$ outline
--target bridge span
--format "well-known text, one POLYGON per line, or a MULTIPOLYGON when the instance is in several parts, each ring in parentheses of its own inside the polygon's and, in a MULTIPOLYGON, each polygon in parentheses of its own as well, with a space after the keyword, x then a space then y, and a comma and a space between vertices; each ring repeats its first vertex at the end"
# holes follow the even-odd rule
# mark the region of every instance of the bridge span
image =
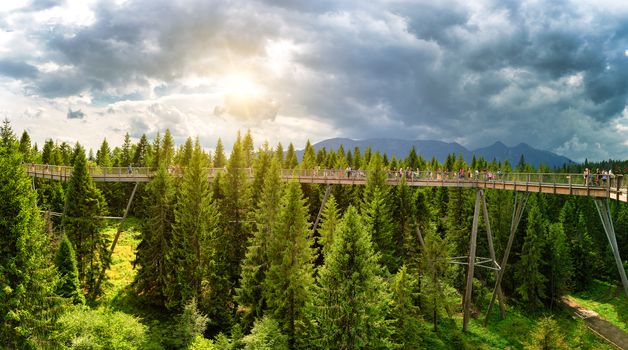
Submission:
MULTIPOLYGON (((545 193, 559 195, 587 196, 593 199, 612 250, 626 296, 628 296, 628 280, 620 254, 610 213, 609 200, 628 202, 628 189, 622 175, 605 176, 593 174, 586 178, 581 174, 551 173, 477 173, 470 176, 460 176, 456 173, 429 172, 409 172, 406 177, 407 185, 417 187, 454 187, 476 189, 476 196, 473 223, 470 239, 469 255, 458 257, 456 263, 463 264, 468 266, 463 304, 463 330, 467 329, 470 316, 472 285, 475 267, 489 268, 496 271, 496 280, 491 301, 485 317, 486 324, 495 301, 499 295, 500 318, 504 319, 504 308, 501 283, 507 264, 514 237, 525 207, 529 193, 545 193), (510 190, 516 193, 508 242, 501 263, 498 263, 493 247, 493 242, 484 189, 510 190), (491 258, 476 257, 478 223, 481 217, 485 224, 489 249, 491 258)), ((366 185, 369 173, 360 170, 350 171, 323 169, 285 169, 281 171, 282 181, 296 181, 307 184, 325 184, 327 188, 316 220, 313 227, 316 228, 324 205, 328 196, 332 185, 366 185)), ((121 168, 88 167, 88 173, 95 182, 117 182, 136 183, 122 219, 126 217, 138 184, 142 182, 149 182, 156 173, 149 168, 121 168)), ((72 175, 73 167, 35 164, 25 164, 26 172, 30 177, 63 181, 68 181, 72 175)), ((394 186, 402 183, 403 175, 392 171, 388 173, 387 183, 394 186)), ((208 168, 208 181, 215 179, 218 174, 227 172, 226 168, 208 168)), ((182 176, 184 169, 173 167, 168 170, 173 176, 182 176)), ((248 168, 243 170, 251 181, 255 176, 254 169, 248 168)), ((111 248, 113 250, 122 228, 122 221, 111 248)), ((422 233, 417 230, 417 240, 423 245, 422 233)))
MULTIPOLYGON (((405 180, 409 186, 422 187, 452 187, 507 190, 513 191, 565 195, 587 196, 597 198, 608 198, 628 203, 628 188, 623 176, 619 175, 608 176, 596 178, 594 174, 586 182, 582 174, 550 173, 480 173, 476 175, 460 177, 455 173, 423 171, 409 173, 405 180)), ((295 180, 301 183, 351 185, 365 185, 369 174, 365 171, 357 170, 351 171, 323 169, 316 170, 302 169, 283 169, 281 173, 282 181, 289 181, 295 180)), ((87 170, 94 182, 147 182, 151 180, 155 173, 151 168, 91 167, 87 170)), ((70 179, 72 174, 72 167, 50 165, 31 164, 25 165, 28 176, 54 180, 66 181, 70 179)), ((402 182, 399 173, 390 171, 387 181, 389 185, 397 185, 402 182)), ((219 174, 227 171, 223 168, 208 168, 210 182, 219 174)), ((175 176, 182 176, 183 169, 173 167, 168 170, 175 176)), ((251 180, 255 176, 254 169, 248 168, 244 172, 251 180)))

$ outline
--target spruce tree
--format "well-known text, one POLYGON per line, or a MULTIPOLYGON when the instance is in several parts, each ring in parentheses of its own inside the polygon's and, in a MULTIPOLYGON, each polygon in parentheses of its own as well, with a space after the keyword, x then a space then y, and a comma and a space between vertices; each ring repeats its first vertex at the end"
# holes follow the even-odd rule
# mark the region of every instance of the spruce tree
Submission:
POLYGON ((244 161, 245 167, 249 168, 253 166, 254 154, 254 145, 250 130, 247 130, 247 131, 243 140, 242 145, 243 152, 244 156, 244 161))
POLYGON ((392 217, 382 192, 383 188, 376 187, 372 194, 370 203, 363 209, 363 215, 366 229, 370 232, 373 242, 374 249, 381 254, 381 263, 392 273, 396 272, 400 263, 400 258, 395 247, 397 242, 394 241, 394 226, 392 222, 392 217))
POLYGON ((80 287, 77 265, 75 254, 71 244, 66 235, 63 235, 55 258, 55 265, 56 265, 60 280, 56 290, 57 294, 63 297, 71 299, 74 304, 81 304, 85 303, 85 298, 80 287))
POLYGON ((47 338, 52 332, 55 319, 56 300, 53 296, 57 281, 53 266, 49 240, 44 231, 40 214, 36 204, 36 195, 31 189, 31 183, 21 163, 21 157, 17 151, 17 147, 0 145, 0 230, 0 318, 0 344, 9 349, 31 349, 50 348, 47 338))
POLYGON ((562 296, 569 290, 571 283, 571 277, 573 273, 572 268, 572 263, 571 254, 567 238, 560 223, 554 223, 549 226, 547 241, 546 256, 548 256, 548 267, 549 271, 548 278, 548 295, 552 304, 562 296))
POLYGON ((593 279, 593 270, 595 254, 593 248, 593 242, 587 230, 585 219, 583 214, 579 213, 577 217, 578 218, 576 228, 571 239, 571 249, 574 272, 574 279, 575 289, 579 291, 584 290, 588 288, 593 279))
POLYGON ((547 225, 543 218, 536 201, 532 200, 528 204, 530 210, 527 219, 527 224, 523 246, 519 262, 515 265, 515 278, 520 285, 515 289, 521 297, 523 301, 527 303, 529 309, 534 311, 542 307, 546 296, 545 292, 546 288, 547 279, 541 272, 544 266, 543 255, 545 243, 547 225))
POLYGON ((97 152, 96 157, 96 163, 101 167, 110 167, 112 166, 111 155, 111 151, 108 143, 106 139, 107 138, 104 138, 100 148, 97 152))
POLYGON ((273 233, 279 209, 278 203, 280 203, 282 195, 282 185, 280 175, 280 164, 278 159, 272 157, 269 170, 265 172, 261 195, 255 213, 255 229, 253 235, 248 239, 246 255, 242 263, 240 285, 237 289, 236 301, 238 302, 244 326, 249 329, 255 319, 261 317, 266 304, 262 291, 262 287, 269 265, 269 257, 268 246, 273 233))
POLYGON ((185 143, 181 149, 178 156, 179 156, 178 159, 177 163, 185 167, 189 165, 192 155, 194 148, 193 142, 191 137, 188 137, 185 143))
POLYGON ((151 165, 147 163, 147 159, 149 148, 148 140, 145 134, 142 134, 133 155, 133 160, 132 162, 134 166, 139 167, 145 167, 151 165))
POLYGON ((435 332, 438 330, 439 318, 445 311, 450 317, 451 291, 453 290, 447 278, 451 273, 452 268, 450 263, 451 253, 453 249, 453 245, 448 238, 442 238, 435 230, 430 228, 422 231, 425 245, 423 246, 420 262, 423 273, 419 282, 419 286, 421 291, 422 309, 427 317, 431 317, 435 332))
POLYGON ((193 298, 197 298, 201 309, 209 314, 210 319, 219 320, 225 319, 224 309, 228 305, 219 302, 214 298, 221 297, 214 294, 216 290, 213 266, 215 262, 214 242, 219 228, 219 216, 217 207, 212 199, 208 178, 206 159, 197 139, 189 165, 185 170, 181 183, 175 210, 175 222, 173 228, 173 245, 168 258, 176 267, 178 292, 181 296, 181 305, 193 298))
MULTIPOLYGON (((241 272, 240 268, 245 255, 247 244, 251 229, 250 227, 251 215, 250 189, 244 169, 244 159, 241 140, 237 139, 232 150, 224 177, 220 179, 220 209, 222 218, 223 229, 218 232, 218 236, 215 240, 215 245, 214 249, 218 266, 218 273, 222 282, 223 293, 225 297, 231 298, 235 296, 241 272)), ((224 304, 224 308, 233 308, 233 302, 224 304)))
POLYGON ((377 349, 389 346, 389 325, 385 318, 390 297, 386 290, 387 286, 386 281, 382 278, 383 270, 378 261, 378 256, 373 249, 370 232, 366 229, 355 207, 349 207, 336 232, 333 245, 324 265, 319 271, 319 288, 316 294, 313 313, 319 332, 317 342, 324 349, 377 349))
POLYGON ((174 162, 175 148, 174 141, 171 133, 169 129, 166 129, 162 142, 160 150, 161 154, 160 155, 160 163, 166 167, 168 167, 175 163, 174 162))
POLYGON ((22 154, 23 160, 25 163, 29 163, 33 161, 33 158, 31 144, 31 140, 29 135, 27 131, 23 131, 19 144, 19 150, 22 154))
POLYGON ((83 290, 87 291, 89 297, 95 298, 101 291, 95 289, 97 280, 102 268, 110 263, 110 255, 107 237, 101 232, 102 220, 95 217, 106 214, 107 210, 105 201, 101 193, 95 186, 88 174, 84 149, 77 143, 74 156, 75 160, 71 178, 67 186, 65 205, 65 214, 62 221, 65 232, 75 248, 79 278, 83 290))
POLYGON ((159 305, 170 306, 178 304, 180 300, 176 277, 176 262, 168 259, 169 253, 173 246, 172 227, 174 223, 175 191, 174 180, 162 165, 151 181, 146 185, 144 202, 146 206, 146 218, 141 229, 141 240, 137 248, 136 257, 136 262, 139 266, 135 282, 136 290, 151 303, 159 305))
POLYGON ((121 151, 121 159, 120 166, 125 167, 129 166, 132 162, 132 145, 130 137, 128 133, 128 132, 124 135, 124 140, 123 145, 121 151))
POLYGON ((415 302, 418 298, 418 282, 407 270, 404 264, 393 278, 391 285, 392 297, 392 301, 390 313, 393 320, 394 340, 398 345, 398 349, 408 350, 421 348, 421 334, 422 332, 420 311, 415 302))
POLYGON ((418 245, 416 241, 416 237, 413 222, 416 217, 414 202, 415 198, 413 192, 408 185, 404 174, 399 184, 395 187, 391 197, 393 201, 392 212, 392 217, 395 218, 395 228, 393 236, 393 241, 396 248, 396 254, 409 264, 412 261, 416 261, 418 257, 418 245))
POLYGON ((320 246, 322 246, 322 255, 326 258, 334 243, 334 236, 338 225, 340 221, 340 216, 334 195, 330 194, 321 214, 321 221, 319 231, 320 237, 318 241, 320 246))
POLYGON ((305 146, 302 160, 300 168, 303 169, 312 170, 315 168, 316 164, 316 155, 313 147, 308 139, 305 146))
POLYGON ((284 163, 284 167, 287 169, 295 169, 298 164, 298 160, 297 158, 295 149, 293 144, 291 143, 290 143, 287 150, 286 155, 286 157, 284 163))
POLYGON ((225 157, 223 144, 221 138, 218 138, 217 144, 216 147, 214 154, 213 165, 214 168, 223 168, 226 164, 226 159, 225 157))
POLYGON ((299 183, 295 181, 288 184, 282 197, 279 210, 272 234, 269 238, 268 247, 269 266, 263 285, 263 293, 272 316, 283 326, 291 348, 300 347, 306 344, 306 340, 302 336, 305 330, 305 308, 311 301, 310 289, 314 284, 312 262, 314 257, 309 237, 311 236, 310 225, 307 221, 308 212, 299 183))

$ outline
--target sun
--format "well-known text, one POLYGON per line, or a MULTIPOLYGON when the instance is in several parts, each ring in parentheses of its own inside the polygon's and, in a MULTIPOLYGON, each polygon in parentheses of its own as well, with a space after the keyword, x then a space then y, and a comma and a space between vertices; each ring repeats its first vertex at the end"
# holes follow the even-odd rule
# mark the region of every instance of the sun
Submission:
POLYGON ((248 99, 254 99, 260 97, 264 91, 263 87, 256 82, 254 78, 246 74, 233 74, 225 77, 221 83, 225 95, 245 100, 248 99))

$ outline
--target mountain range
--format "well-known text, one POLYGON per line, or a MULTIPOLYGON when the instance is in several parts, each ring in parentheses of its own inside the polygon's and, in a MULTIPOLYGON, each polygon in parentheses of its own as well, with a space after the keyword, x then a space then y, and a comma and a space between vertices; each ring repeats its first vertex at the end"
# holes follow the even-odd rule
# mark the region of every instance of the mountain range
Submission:
MULTIPOLYGON (((447 142, 431 140, 407 140, 387 138, 382 138, 359 140, 354 140, 346 138, 332 138, 313 144, 315 151, 324 148, 328 150, 337 150, 341 144, 345 151, 352 150, 357 146, 363 152, 368 146, 373 151, 377 151, 390 157, 405 158, 414 146, 418 154, 428 161, 434 157, 440 162, 444 162, 449 154, 461 154, 466 161, 470 162, 473 156, 482 157, 490 162, 494 158, 499 162, 509 161, 513 168, 519 161, 522 154, 526 162, 536 167, 542 164, 551 168, 560 167, 574 162, 568 158, 549 151, 536 149, 524 143, 509 147, 499 141, 489 146, 471 150, 455 142, 447 142)), ((302 158, 303 150, 298 150, 297 157, 302 158)))

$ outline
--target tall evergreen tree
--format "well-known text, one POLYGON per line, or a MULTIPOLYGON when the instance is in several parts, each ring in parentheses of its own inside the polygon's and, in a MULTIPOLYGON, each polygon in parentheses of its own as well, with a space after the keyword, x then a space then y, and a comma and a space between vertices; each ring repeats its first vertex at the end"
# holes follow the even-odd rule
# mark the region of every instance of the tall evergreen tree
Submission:
POLYGON ((295 149, 292 143, 290 143, 287 150, 286 155, 286 157, 284 163, 284 167, 287 169, 294 169, 298 165, 298 161, 295 149))
MULTIPOLYGON (((159 131, 158 131, 154 140, 153 139, 153 144, 151 148, 151 166, 153 170, 159 169, 159 168, 162 164, 162 144, 161 137, 159 131)), ((167 168, 166 164, 164 166, 167 168)))
POLYGON ((444 240, 435 230, 431 229, 422 230, 425 245, 423 247, 420 261, 423 273, 419 282, 422 300, 424 300, 422 308, 426 315, 431 317, 433 325, 435 331, 438 330, 439 318, 443 311, 450 315, 451 290, 455 291, 450 285, 447 278, 451 273, 452 267, 449 263, 453 247, 451 242, 447 236, 444 240))
POLYGON ((390 311, 391 317, 394 321, 393 325, 394 331, 394 340, 398 345, 398 349, 421 349, 421 338, 422 332, 420 311, 415 302, 418 298, 418 282, 407 269, 404 264, 393 278, 391 285, 392 297, 392 302, 390 311))
POLYGON ((221 138, 218 138, 217 144, 216 147, 214 154, 213 165, 214 168, 222 168, 227 164, 226 159, 225 157, 223 144, 221 138))
POLYGON ((300 184, 295 181, 288 184, 283 195, 274 229, 268 244, 269 255, 269 265, 264 282, 264 294, 268 307, 274 318, 282 324, 288 337, 290 347, 294 349, 296 344, 301 349, 306 343, 303 334, 305 330, 305 313, 306 307, 311 301, 310 291, 314 281, 313 276, 312 262, 314 256, 309 238, 311 234, 308 221, 308 210, 302 195, 300 184))
POLYGON ((383 271, 378 261, 378 256, 373 249, 370 234, 363 224, 356 208, 349 207, 336 232, 333 245, 324 265, 319 271, 319 287, 314 304, 314 317, 318 324, 319 337, 316 341, 325 349, 377 349, 389 346, 389 326, 385 318, 390 297, 386 290, 388 286, 382 277, 383 271))
POLYGON ((575 235, 571 237, 572 243, 571 248, 574 271, 574 281, 576 290, 584 290, 589 287, 593 279, 594 269, 593 271, 595 253, 593 249, 593 242, 587 230, 584 214, 580 213, 578 218, 575 235))
POLYGON ((97 152, 96 157, 96 164, 102 167, 110 167, 112 166, 111 155, 111 151, 108 143, 106 139, 107 138, 104 138, 100 148, 97 152))
POLYGON ((394 232, 394 226, 389 208, 382 193, 383 188, 375 188, 370 204, 364 209, 363 214, 366 229, 372 234, 373 246, 377 252, 381 253, 381 262, 391 273, 395 273, 400 265, 400 258, 397 252, 393 236, 394 232))
POLYGON ((162 142, 160 150, 161 154, 160 155, 160 161, 163 165, 167 167, 171 166, 174 162, 175 148, 174 141, 171 133, 169 129, 166 129, 162 142))
POLYGON ((124 135, 124 140, 121 152, 120 166, 125 167, 129 166, 132 162, 133 158, 132 151, 132 145, 130 137, 128 133, 128 132, 124 135))
POLYGON ((281 202, 282 192, 282 185, 280 175, 280 163, 278 159, 272 157, 269 169, 265 174, 260 197, 255 213, 255 220, 256 224, 254 234, 249 238, 245 257, 242 263, 240 285, 236 290, 237 294, 236 299, 241 310, 244 326, 250 327, 255 319, 261 317, 266 304, 262 291, 262 285, 266 277, 266 273, 269 267, 269 251, 268 246, 274 231, 274 226, 277 219, 279 208, 277 204, 281 202))
POLYGON ((572 273, 572 263, 569 245, 567 238, 560 223, 554 223, 549 226, 547 241, 546 252, 545 256, 549 256, 548 263, 549 272, 548 277, 548 295, 552 304, 567 292, 570 286, 572 273))
POLYGON ((144 202, 146 206, 146 219, 141 229, 141 239, 136 252, 136 262, 139 266, 135 282, 135 286, 140 294, 144 296, 151 303, 167 306, 177 305, 180 300, 179 291, 176 279, 176 262, 168 259, 170 251, 174 244, 172 234, 172 227, 174 223, 175 191, 174 180, 162 165, 151 181, 146 185, 144 202))
POLYGON ((10 124, 9 119, 5 118, 1 127, 0 128, 0 146, 4 147, 7 150, 15 150, 18 146, 18 142, 10 124))
POLYGON ((302 169, 306 169, 311 170, 315 168, 316 164, 316 155, 313 147, 308 139, 306 143, 300 168, 302 169))
POLYGON ((76 304, 82 304, 85 302, 85 298, 81 290, 78 275, 77 263, 74 251, 70 242, 66 235, 63 235, 55 258, 55 263, 60 279, 59 284, 56 290, 59 295, 71 299, 76 304))
POLYGON ((145 134, 142 134, 133 155, 133 160, 132 162, 134 166, 141 167, 149 166, 151 164, 147 164, 148 149, 149 147, 148 140, 145 134))
POLYGON ((33 158, 31 144, 31 139, 27 131, 23 131, 22 135, 19 142, 19 151, 21 152, 23 159, 24 162, 29 163, 33 161, 33 158))
POLYGON ((110 263, 110 253, 108 249, 108 238, 101 232, 102 222, 96 216, 104 215, 107 211, 105 200, 100 192, 95 186, 87 171, 86 159, 84 149, 77 143, 75 150, 75 160, 71 178, 67 186, 65 206, 65 215, 62 221, 65 232, 75 248, 80 281, 83 290, 87 291, 88 295, 93 298, 99 294, 100 290, 95 290, 96 282, 102 267, 110 263))
POLYGON ((173 228, 173 245, 168 258, 176 263, 177 285, 181 296, 180 305, 184 304, 192 298, 196 298, 202 310, 207 312, 212 320, 224 319, 223 310, 226 306, 216 300, 214 279, 212 275, 215 256, 213 242, 217 235, 219 219, 218 210, 212 199, 208 178, 206 159, 197 139, 190 163, 186 169, 182 178, 177 202, 175 208, 175 222, 173 228))
POLYGON ((253 166, 254 156, 254 145, 252 136, 250 130, 247 130, 247 131, 242 142, 242 146, 244 157, 244 163, 247 168, 249 168, 253 166))
POLYGON ((51 334, 55 320, 55 311, 56 302, 53 296, 56 283, 56 275, 52 266, 52 258, 49 249, 50 243, 43 229, 43 223, 37 206, 35 193, 31 189, 31 182, 21 164, 21 157, 13 146, 5 147, 4 142, 0 147, 0 230, 0 301, 0 344, 9 349, 31 349, 50 348, 46 338, 51 334))
POLYGON ((340 221, 340 216, 336 201, 334 196, 331 193, 321 213, 321 221, 319 231, 320 238, 319 239, 319 243, 322 247, 322 253, 325 258, 328 255, 334 243, 334 236, 338 225, 340 221))
POLYGON ((547 298, 545 294, 547 279, 541 272, 544 266, 543 255, 547 225, 542 215, 536 202, 532 198, 528 204, 530 208, 527 220, 527 224, 524 242, 519 262, 515 265, 515 277, 519 282, 519 286, 515 289, 531 310, 536 310, 543 306, 543 301, 547 298))
POLYGON ((179 164, 183 166, 188 166, 190 162, 194 148, 193 142, 191 137, 188 137, 185 143, 179 153, 178 165, 179 164))
POLYGON ((279 160, 280 164, 284 165, 284 152, 283 147, 281 143, 278 143, 275 150, 275 157, 279 160))

